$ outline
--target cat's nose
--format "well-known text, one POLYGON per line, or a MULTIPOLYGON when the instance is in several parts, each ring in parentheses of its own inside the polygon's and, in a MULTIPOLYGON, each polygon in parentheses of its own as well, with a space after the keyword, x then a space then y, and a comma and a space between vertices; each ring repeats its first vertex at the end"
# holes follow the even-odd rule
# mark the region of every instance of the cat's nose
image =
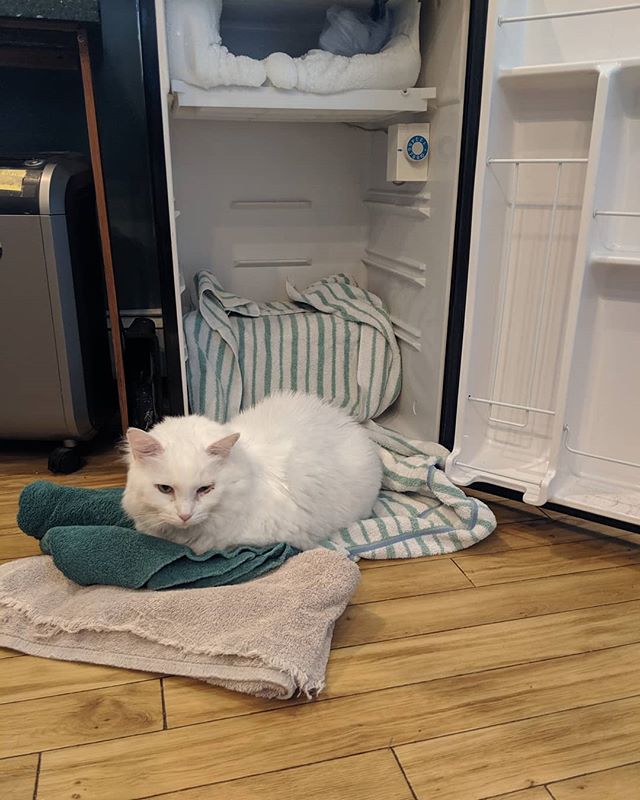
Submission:
POLYGON ((192 512, 182 513, 179 512, 178 515, 182 521, 186 522, 187 521, 192 517, 192 512))

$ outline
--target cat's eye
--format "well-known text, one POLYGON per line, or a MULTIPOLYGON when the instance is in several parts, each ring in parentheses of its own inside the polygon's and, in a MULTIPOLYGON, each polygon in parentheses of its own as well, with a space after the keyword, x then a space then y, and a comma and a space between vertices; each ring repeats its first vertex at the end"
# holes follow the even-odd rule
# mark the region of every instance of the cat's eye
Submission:
POLYGON ((156 487, 161 493, 166 494, 172 494, 173 492, 173 487, 169 485, 159 484, 157 484, 156 487))
POLYGON ((213 484, 206 486, 202 486, 197 489, 197 493, 198 495, 202 495, 206 494, 211 491, 214 487, 214 484, 213 484))

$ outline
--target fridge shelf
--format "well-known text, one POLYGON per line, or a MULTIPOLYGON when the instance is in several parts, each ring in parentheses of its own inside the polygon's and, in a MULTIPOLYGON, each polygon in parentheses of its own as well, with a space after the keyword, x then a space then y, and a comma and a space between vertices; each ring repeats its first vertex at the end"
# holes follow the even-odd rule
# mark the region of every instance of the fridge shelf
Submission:
POLYGON ((613 12, 622 12, 640 9, 640 3, 633 3, 613 6, 605 6, 588 9, 570 10, 537 14, 507 17, 498 16, 497 22, 498 26, 515 23, 557 19, 601 14, 613 12))
POLYGON ((599 62, 591 61, 578 61, 576 62, 555 62, 502 68, 498 75, 498 81, 503 85, 510 85, 524 89, 536 89, 544 91, 568 89, 573 91, 587 88, 593 85, 599 73, 599 62))
POLYGON ((560 165, 567 164, 584 164, 588 163, 588 158, 562 157, 546 158, 529 158, 525 157, 507 158, 498 158, 492 157, 486 160, 488 165, 499 164, 527 165, 534 164, 556 164, 560 165))
POLYGON ((557 236, 556 223, 564 164, 585 164, 588 158, 565 157, 515 158, 488 158, 487 164, 509 165, 513 167, 510 190, 511 202, 509 206, 505 245, 503 253, 502 277, 496 333, 497 346, 494 351, 490 375, 490 390, 487 397, 469 394, 469 401, 496 407, 524 412, 524 419, 506 419, 491 412, 487 422, 523 429, 529 426, 531 413, 554 416, 555 411, 534 405, 535 376, 539 367, 540 353, 548 302, 548 287, 551 263, 557 236), (504 346, 509 346, 508 337, 504 336, 505 314, 508 293, 515 279, 512 273, 519 268, 517 255, 513 259, 513 244, 517 237, 516 214, 520 184, 520 165, 556 165, 549 211, 548 226, 542 251, 541 275, 538 301, 531 332, 531 350, 528 354, 528 375, 524 380, 524 395, 527 399, 522 404, 497 400, 500 367, 505 358, 503 351, 504 346))
POLYGON ((580 456, 634 468, 640 469, 640 463, 628 461, 621 459, 581 450, 574 447, 569 444, 570 427, 566 424, 563 428, 564 446, 568 452, 580 456))
POLYGON ((170 109, 175 118, 237 121, 316 122, 352 122, 365 123, 386 120, 408 113, 423 113, 427 111, 428 101, 436 97, 436 88, 412 88, 400 90, 355 90, 323 95, 290 90, 283 90, 272 87, 216 87, 208 91, 174 79, 171 84, 170 109))
POLYGON ((611 210, 604 210, 594 209, 593 214, 594 218, 599 216, 606 217, 625 217, 640 218, 640 211, 611 210))
POLYGON ((502 401, 498 401, 490 398, 485 398, 468 395, 468 400, 476 403, 503 408, 518 410, 526 413, 525 422, 517 422, 496 417, 491 414, 488 419, 492 422, 518 428, 523 428, 527 427, 529 419, 529 413, 535 413, 550 416, 554 416, 556 411, 502 401))
POLYGON ((635 253, 627 252, 608 252, 596 251, 591 256, 590 261, 591 265, 613 268, 622 268, 626 267, 635 268, 640 268, 640 252, 635 253))
POLYGON ((519 483, 525 483, 536 488, 540 488, 543 482, 543 475, 535 480, 531 480, 528 475, 526 478, 519 474, 515 468, 497 469, 490 469, 482 465, 464 462, 456 459, 451 466, 458 467, 485 475, 492 476, 501 480, 499 481, 515 481, 519 483))
POLYGON ((606 252, 636 255, 640 254, 640 211, 621 209, 602 209, 596 208, 593 212, 593 217, 596 222, 596 230, 601 249, 606 252))
POLYGON ((576 476, 567 476, 561 485, 550 493, 549 499, 564 506, 602 515, 629 524, 637 526, 640 515, 640 491, 632 486, 626 486, 617 481, 612 481, 576 476))

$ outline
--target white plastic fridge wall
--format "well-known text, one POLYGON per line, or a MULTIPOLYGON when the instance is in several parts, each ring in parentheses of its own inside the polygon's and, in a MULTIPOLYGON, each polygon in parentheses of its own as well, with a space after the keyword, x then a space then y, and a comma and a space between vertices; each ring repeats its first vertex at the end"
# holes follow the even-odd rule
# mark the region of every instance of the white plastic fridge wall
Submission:
POLYGON ((252 123, 187 120, 171 120, 171 138, 176 210, 180 211, 176 223, 180 265, 187 287, 200 269, 212 270, 226 289, 256 300, 284 299, 287 278, 299 287, 338 272, 347 272, 361 282, 367 281, 361 260, 366 244, 369 217, 363 199, 365 185, 367 134, 361 130, 338 124, 252 123))
POLYGON ((429 176, 426 184, 395 186, 387 182, 385 174, 386 136, 382 131, 371 135, 369 166, 369 191, 370 226, 365 256, 368 286, 381 297, 390 310, 403 358, 403 382, 400 398, 380 422, 408 435, 431 441, 438 441, 447 330, 447 321, 454 239, 464 95, 469 4, 468 0, 422 0, 421 24, 422 70, 418 85, 437 87, 437 99, 429 104, 430 144, 429 176))
POLYGON ((488 482, 522 491, 526 502, 541 504, 549 500, 629 522, 640 522, 640 430, 635 400, 640 384, 640 226, 640 196, 632 165, 638 164, 638 100, 640 89, 638 62, 631 58, 627 25, 640 31, 640 6, 619 12, 615 3, 494 3, 490 3, 470 271, 456 443, 446 469, 457 483, 488 482), (533 64, 532 53, 548 61, 533 64))
MULTIPOLYGON (((175 197, 174 266, 187 289, 178 300, 180 316, 190 306, 192 278, 199 269, 212 269, 226 288, 254 299, 283 299, 286 278, 301 286, 336 272, 347 272, 382 297, 390 312, 403 357, 403 383, 400 398, 382 422, 399 431, 431 441, 438 437, 461 132, 469 0, 422 1, 423 65, 419 86, 436 86, 443 105, 430 111, 432 153, 428 183, 397 186, 386 181, 386 124, 376 120, 374 132, 341 123, 254 122, 172 119, 166 111, 165 127, 170 197, 175 197)), ((163 0, 156 1, 163 92, 169 93, 170 79, 166 57, 163 0)), ((296 9, 289 0, 271 5, 273 18, 296 9)), ((328 0, 312 1, 311 6, 329 6, 328 0)), ((238 10, 246 4, 234 2, 238 10)))

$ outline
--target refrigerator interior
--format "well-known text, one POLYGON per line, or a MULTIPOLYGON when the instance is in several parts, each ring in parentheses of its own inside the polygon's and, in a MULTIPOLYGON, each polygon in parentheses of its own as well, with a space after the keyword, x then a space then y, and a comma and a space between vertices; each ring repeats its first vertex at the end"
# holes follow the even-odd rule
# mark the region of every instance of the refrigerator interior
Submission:
MULTIPOLYGON (((176 300, 181 314, 191 307, 193 277, 201 269, 211 270, 226 289, 256 300, 284 299, 286 279, 301 288, 320 278, 344 271, 381 297, 390 312, 403 357, 403 382, 400 397, 381 422, 401 432, 431 441, 438 438, 462 120, 468 16, 468 0, 423 0, 421 16, 422 71, 416 87, 407 92, 368 90, 325 95, 262 88, 224 87, 202 90, 171 79, 167 63, 164 2, 156 0, 162 90, 168 98, 164 117, 169 197, 173 199, 173 262, 183 288, 176 300), (400 121, 431 122, 429 181, 396 185, 386 180, 387 126, 400 121)), ((261 56, 276 47, 295 54, 301 42, 315 41, 330 0, 308 0, 303 4, 282 0, 268 5, 240 0, 225 0, 221 32, 235 52, 261 56)))
POLYGON ((640 522, 640 426, 637 400, 640 389, 640 182, 640 52, 633 31, 640 31, 640 5, 599 2, 535 2, 491 2, 489 10, 463 352, 455 446, 446 466, 449 476, 458 483, 486 482, 523 492, 525 501, 539 505, 549 501, 633 524, 640 522))

